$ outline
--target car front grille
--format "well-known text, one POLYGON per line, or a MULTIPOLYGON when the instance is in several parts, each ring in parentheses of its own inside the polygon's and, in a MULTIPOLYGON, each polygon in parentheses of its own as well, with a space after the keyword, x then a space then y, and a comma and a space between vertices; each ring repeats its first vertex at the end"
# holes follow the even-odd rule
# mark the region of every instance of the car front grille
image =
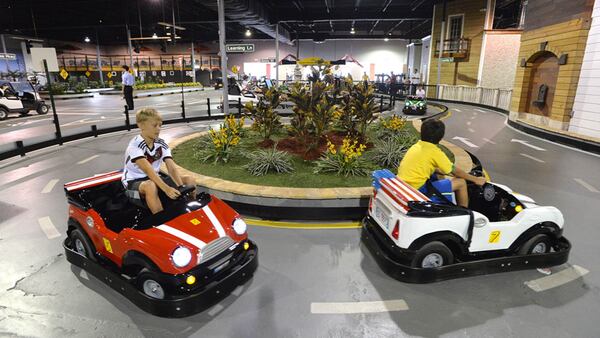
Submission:
POLYGON ((224 236, 212 241, 205 246, 201 251, 202 256, 201 257, 200 263, 203 263, 209 261, 223 252, 236 243, 228 236, 224 236))

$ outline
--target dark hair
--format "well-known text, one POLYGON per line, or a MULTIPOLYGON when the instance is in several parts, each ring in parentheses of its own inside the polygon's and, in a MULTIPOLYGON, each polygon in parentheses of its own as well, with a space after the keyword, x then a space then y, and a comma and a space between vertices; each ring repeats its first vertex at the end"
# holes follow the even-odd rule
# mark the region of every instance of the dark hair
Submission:
POLYGON ((125 65, 123 65, 122 68, 126 70, 124 71, 129 71, 129 66, 125 65))
POLYGON ((435 119, 431 119, 424 122, 421 127, 421 140, 427 142, 435 144, 439 143, 443 137, 445 133, 445 126, 443 122, 435 119))

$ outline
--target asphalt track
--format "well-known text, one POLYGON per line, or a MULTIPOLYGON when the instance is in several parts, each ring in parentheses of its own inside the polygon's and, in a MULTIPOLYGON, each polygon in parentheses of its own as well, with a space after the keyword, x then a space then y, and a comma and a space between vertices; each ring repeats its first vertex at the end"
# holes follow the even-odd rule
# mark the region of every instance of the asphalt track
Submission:
MULTIPOLYGON (((463 105, 448 104, 452 115, 444 120, 447 125, 446 139, 474 153, 482 162, 494 181, 507 185, 543 204, 556 206, 563 212, 566 222, 565 234, 573 244, 569 264, 553 268, 550 277, 534 270, 475 277, 424 285, 403 284, 384 275, 367 251, 359 243, 359 229, 285 229, 266 226, 250 226, 250 235, 260 247, 260 266, 252 280, 206 312, 183 319, 162 319, 144 313, 101 282, 70 266, 63 256, 61 243, 66 229, 67 207, 61 185, 68 181, 119 168, 124 147, 135 133, 112 134, 35 152, 23 159, 0 161, 0 336, 81 337, 110 336, 319 337, 396 337, 400 336, 451 337, 599 337, 600 328, 597 324, 600 305, 600 244, 600 207, 600 157, 580 152, 528 136, 506 126, 504 115, 484 109, 463 105)), ((163 128, 162 137, 168 140, 206 128, 205 123, 169 126, 163 128)))

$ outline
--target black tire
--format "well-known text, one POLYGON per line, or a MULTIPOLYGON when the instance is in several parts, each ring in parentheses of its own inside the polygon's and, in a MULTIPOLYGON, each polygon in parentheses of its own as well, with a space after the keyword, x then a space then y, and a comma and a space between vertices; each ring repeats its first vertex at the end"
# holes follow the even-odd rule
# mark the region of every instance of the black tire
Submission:
POLYGON ((535 249, 536 253, 546 253, 550 252, 552 243, 551 239, 548 235, 544 234, 538 234, 530 239, 522 245, 518 252, 519 255, 525 255, 532 254, 535 249))
POLYGON ((8 118, 8 114, 9 112, 5 108, 1 107, 0 108, 0 121, 4 120, 8 118))
POLYGON ((417 251, 411 263, 411 267, 422 268, 434 268, 452 264, 454 260, 454 256, 452 252, 444 243, 438 241, 434 241, 426 244, 417 251))
POLYGON ((28 116, 29 115, 29 111, 25 112, 23 112, 19 114, 21 117, 28 116))
POLYGON ((40 104, 42 105, 38 106, 37 111, 36 109, 37 114, 42 115, 44 115, 48 113, 49 111, 49 106, 45 104, 40 104))
POLYGON ((76 252, 92 261, 97 261, 95 254, 96 250, 93 244, 87 235, 80 229, 75 229, 71 232, 70 237, 72 249, 76 251, 76 252))
POLYGON ((160 283, 156 273, 144 267, 139 273, 136 278, 136 284, 139 290, 148 296, 154 299, 164 299, 166 296, 166 289, 160 283))

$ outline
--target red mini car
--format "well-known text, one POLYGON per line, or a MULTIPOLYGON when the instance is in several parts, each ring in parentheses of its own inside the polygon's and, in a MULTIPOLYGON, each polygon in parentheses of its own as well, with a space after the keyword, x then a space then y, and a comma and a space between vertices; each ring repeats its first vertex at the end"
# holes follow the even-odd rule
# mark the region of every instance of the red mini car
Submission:
POLYGON ((111 172, 64 184, 69 206, 68 236, 64 243, 66 255, 70 262, 83 268, 129 298, 144 310, 161 316, 180 317, 201 311, 227 294, 252 276, 258 265, 256 245, 248 239, 246 224, 237 212, 216 197, 202 192, 194 200, 190 196, 195 187, 181 187, 182 197, 177 200, 163 199, 164 211, 153 215, 145 208, 133 205, 127 198, 121 180, 122 172, 111 172))

